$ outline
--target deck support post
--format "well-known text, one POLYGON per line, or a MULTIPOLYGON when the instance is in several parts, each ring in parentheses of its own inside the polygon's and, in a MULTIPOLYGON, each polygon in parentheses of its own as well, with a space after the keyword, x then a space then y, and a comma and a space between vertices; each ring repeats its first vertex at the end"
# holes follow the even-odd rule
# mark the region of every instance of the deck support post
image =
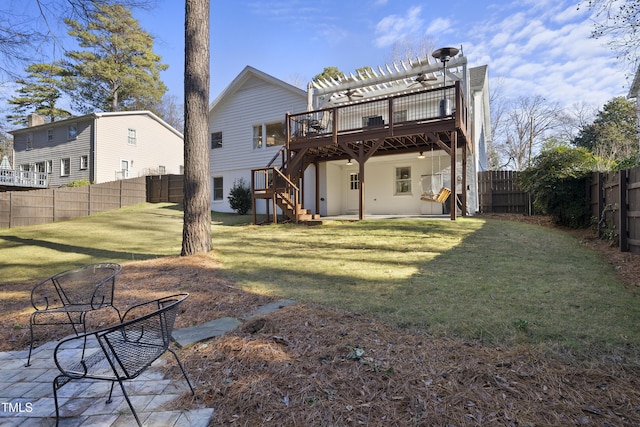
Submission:
POLYGON ((456 167, 457 141, 457 132, 454 130, 451 135, 451 152, 450 156, 451 160, 450 177, 451 185, 450 208, 450 220, 456 220, 457 208, 456 167))

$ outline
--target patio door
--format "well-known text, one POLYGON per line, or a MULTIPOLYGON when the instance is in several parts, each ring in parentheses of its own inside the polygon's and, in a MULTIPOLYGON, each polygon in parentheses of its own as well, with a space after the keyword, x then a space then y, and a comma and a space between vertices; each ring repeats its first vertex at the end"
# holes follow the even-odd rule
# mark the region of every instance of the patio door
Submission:
POLYGON ((348 176, 347 204, 347 213, 359 213, 359 193, 360 186, 359 177, 359 173, 355 172, 347 172, 348 176))

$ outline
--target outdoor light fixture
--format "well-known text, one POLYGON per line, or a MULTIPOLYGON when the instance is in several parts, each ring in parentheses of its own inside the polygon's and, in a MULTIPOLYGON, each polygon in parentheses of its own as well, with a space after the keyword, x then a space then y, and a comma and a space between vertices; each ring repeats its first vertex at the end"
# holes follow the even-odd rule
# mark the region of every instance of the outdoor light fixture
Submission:
POLYGON ((418 159, 424 159, 425 157, 422 151, 419 153, 418 159))
POLYGON ((351 158, 349 158, 346 164, 346 165, 351 166, 353 163, 351 158))
MULTIPOLYGON (((452 47, 446 47, 435 50, 432 54, 433 57, 439 60, 443 63, 443 88, 446 87, 446 63, 453 57, 459 53, 459 49, 452 47)), ((446 92, 444 92, 443 98, 440 102, 440 116, 442 117, 451 115, 451 106, 449 101, 446 97, 446 92)))

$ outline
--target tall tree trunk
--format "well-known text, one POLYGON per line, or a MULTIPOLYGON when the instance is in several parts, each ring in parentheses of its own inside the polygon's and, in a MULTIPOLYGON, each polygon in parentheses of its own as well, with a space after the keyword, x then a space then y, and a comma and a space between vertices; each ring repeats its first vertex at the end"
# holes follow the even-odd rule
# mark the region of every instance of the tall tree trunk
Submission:
POLYGON ((185 67, 184 86, 185 92, 184 115, 184 216, 182 250, 181 255, 192 255, 198 253, 208 253, 211 249, 211 220, 208 133, 209 80, 210 76, 209 67, 210 56, 209 43, 209 0, 186 0, 185 27, 185 67))

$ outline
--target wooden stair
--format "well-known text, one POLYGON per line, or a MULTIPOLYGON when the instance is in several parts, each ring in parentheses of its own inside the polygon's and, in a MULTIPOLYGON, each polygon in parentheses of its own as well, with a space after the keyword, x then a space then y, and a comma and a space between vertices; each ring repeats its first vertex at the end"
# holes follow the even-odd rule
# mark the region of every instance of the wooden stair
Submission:
POLYGON ((291 221, 296 223, 308 221, 315 219, 316 216, 312 214, 310 210, 304 208, 302 204, 298 203, 297 206, 295 204, 289 197, 286 193, 276 191, 275 195, 276 203, 280 208, 285 216, 291 221))
POLYGON ((254 209, 254 223, 257 223, 255 208, 255 200, 260 199, 267 200, 267 216, 270 216, 269 203, 273 204, 273 222, 277 223, 276 205, 288 220, 296 223, 320 219, 318 214, 314 214, 309 210, 304 208, 300 202, 300 191, 298 185, 304 171, 311 163, 310 160, 305 160, 306 149, 293 153, 288 153, 286 146, 283 146, 270 161, 265 168, 253 169, 251 186, 254 209))

